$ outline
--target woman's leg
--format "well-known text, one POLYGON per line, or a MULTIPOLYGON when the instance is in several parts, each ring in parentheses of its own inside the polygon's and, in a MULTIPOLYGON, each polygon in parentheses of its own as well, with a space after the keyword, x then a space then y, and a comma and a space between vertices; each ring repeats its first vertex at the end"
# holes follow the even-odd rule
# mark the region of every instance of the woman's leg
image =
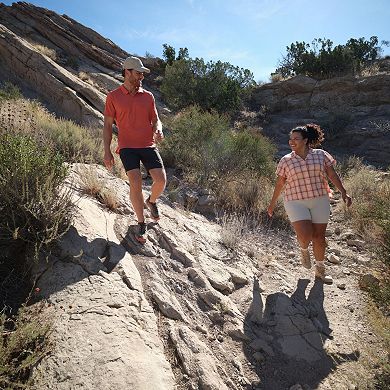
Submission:
POLYGON ((327 225, 326 223, 322 224, 318 223, 313 223, 312 226, 312 235, 313 253, 316 260, 321 262, 324 261, 326 244, 325 238, 325 234, 327 225))
POLYGON ((313 229, 311 220, 299 220, 301 221, 292 222, 292 225, 294 229, 297 236, 298 241, 302 249, 307 249, 309 245, 312 240, 313 233, 313 229))

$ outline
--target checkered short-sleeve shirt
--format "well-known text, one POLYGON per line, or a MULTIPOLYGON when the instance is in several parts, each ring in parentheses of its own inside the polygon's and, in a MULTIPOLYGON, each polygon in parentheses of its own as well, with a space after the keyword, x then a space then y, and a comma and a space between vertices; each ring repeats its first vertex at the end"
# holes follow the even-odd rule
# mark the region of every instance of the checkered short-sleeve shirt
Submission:
POLYGON ((308 199, 319 197, 329 194, 331 191, 328 184, 325 168, 335 164, 335 159, 327 152, 321 149, 310 149, 306 159, 303 159, 294 152, 285 155, 280 161, 277 167, 276 174, 287 179, 284 191, 284 201, 308 199))

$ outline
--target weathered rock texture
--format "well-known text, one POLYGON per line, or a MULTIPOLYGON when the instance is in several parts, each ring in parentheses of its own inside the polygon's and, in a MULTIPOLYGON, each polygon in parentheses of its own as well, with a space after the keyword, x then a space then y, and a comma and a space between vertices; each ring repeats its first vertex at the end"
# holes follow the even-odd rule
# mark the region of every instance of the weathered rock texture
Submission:
POLYGON ((265 114, 263 129, 264 133, 274 139, 280 146, 280 155, 288 151, 288 132, 295 126, 311 122, 320 123, 326 131, 326 136, 333 151, 341 155, 356 155, 364 157, 369 161, 376 164, 387 166, 390 159, 390 73, 384 73, 366 77, 350 76, 318 81, 306 76, 297 76, 285 81, 263 85, 255 90, 252 96, 252 108, 265 114))
POLYGON ((161 220, 159 224, 148 222, 147 243, 141 246, 134 238, 135 216, 128 204, 128 185, 101 167, 74 164, 66 185, 72 188, 76 211, 73 226, 60 243, 56 255, 35 268, 37 299, 44 301, 54 321, 51 335, 53 342, 52 352, 42 360, 33 373, 34 389, 71 389, 116 390, 120 389, 201 390, 288 389, 296 384, 306 389, 349 389, 350 381, 355 382, 355 371, 360 370, 364 379, 371 376, 361 365, 359 356, 372 356, 362 345, 372 345, 376 355, 384 354, 375 337, 365 326, 355 274, 367 258, 363 248, 347 245, 345 241, 359 238, 331 227, 328 237, 332 241, 329 252, 343 257, 339 265, 332 265, 331 273, 335 279, 335 285, 327 286, 313 280, 312 272, 301 267, 291 234, 277 235, 262 230, 255 236, 238 239, 234 250, 225 246, 221 233, 223 228, 201 216, 180 208, 163 197, 160 202, 161 220), (118 199, 118 208, 111 213, 99 201, 84 194, 80 179, 92 169, 118 199), (348 286, 341 290, 337 285, 348 286))
MULTIPOLYGON (((7 7, 0 2, 0 81, 9 80, 21 85, 26 94, 42 99, 48 107, 58 114, 84 124, 97 125, 102 124, 105 95, 108 91, 117 87, 121 82, 121 63, 129 54, 109 40, 65 15, 59 15, 54 12, 23 2, 19 2, 7 7)), ((148 66, 153 65, 153 60, 148 66)))

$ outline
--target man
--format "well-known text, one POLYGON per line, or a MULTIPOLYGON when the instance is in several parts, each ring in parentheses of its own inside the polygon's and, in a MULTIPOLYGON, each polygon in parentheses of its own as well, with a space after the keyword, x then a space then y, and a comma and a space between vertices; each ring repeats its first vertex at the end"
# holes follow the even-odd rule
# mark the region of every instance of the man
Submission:
POLYGON ((138 221, 138 227, 135 237, 140 242, 145 243, 146 226, 144 216, 144 203, 155 221, 159 221, 159 213, 156 202, 163 191, 166 183, 166 174, 161 157, 156 148, 156 143, 163 138, 162 126, 157 113, 153 94, 143 89, 141 85, 145 73, 150 73, 149 69, 144 66, 139 58, 131 56, 123 62, 122 73, 125 82, 107 95, 104 113, 104 129, 103 133, 104 147, 104 162, 107 169, 111 169, 114 163, 114 159, 110 148, 112 137, 112 127, 115 122, 119 130, 118 135, 118 144, 119 154, 130 183, 130 199, 138 221), (140 170, 140 160, 152 177, 153 182, 150 196, 144 201, 142 190, 142 178, 140 170))

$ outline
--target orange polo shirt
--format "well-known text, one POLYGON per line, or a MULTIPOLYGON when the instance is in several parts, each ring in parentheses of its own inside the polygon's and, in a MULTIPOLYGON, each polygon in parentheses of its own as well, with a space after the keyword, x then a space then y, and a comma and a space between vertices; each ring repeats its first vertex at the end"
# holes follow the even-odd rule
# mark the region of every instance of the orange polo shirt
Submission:
POLYGON ((118 149, 129 148, 138 148, 155 147, 152 122, 158 118, 155 102, 153 95, 149 92, 140 87, 135 95, 131 95, 125 87, 122 85, 107 95, 105 106, 104 115, 115 119, 118 130, 118 149))

